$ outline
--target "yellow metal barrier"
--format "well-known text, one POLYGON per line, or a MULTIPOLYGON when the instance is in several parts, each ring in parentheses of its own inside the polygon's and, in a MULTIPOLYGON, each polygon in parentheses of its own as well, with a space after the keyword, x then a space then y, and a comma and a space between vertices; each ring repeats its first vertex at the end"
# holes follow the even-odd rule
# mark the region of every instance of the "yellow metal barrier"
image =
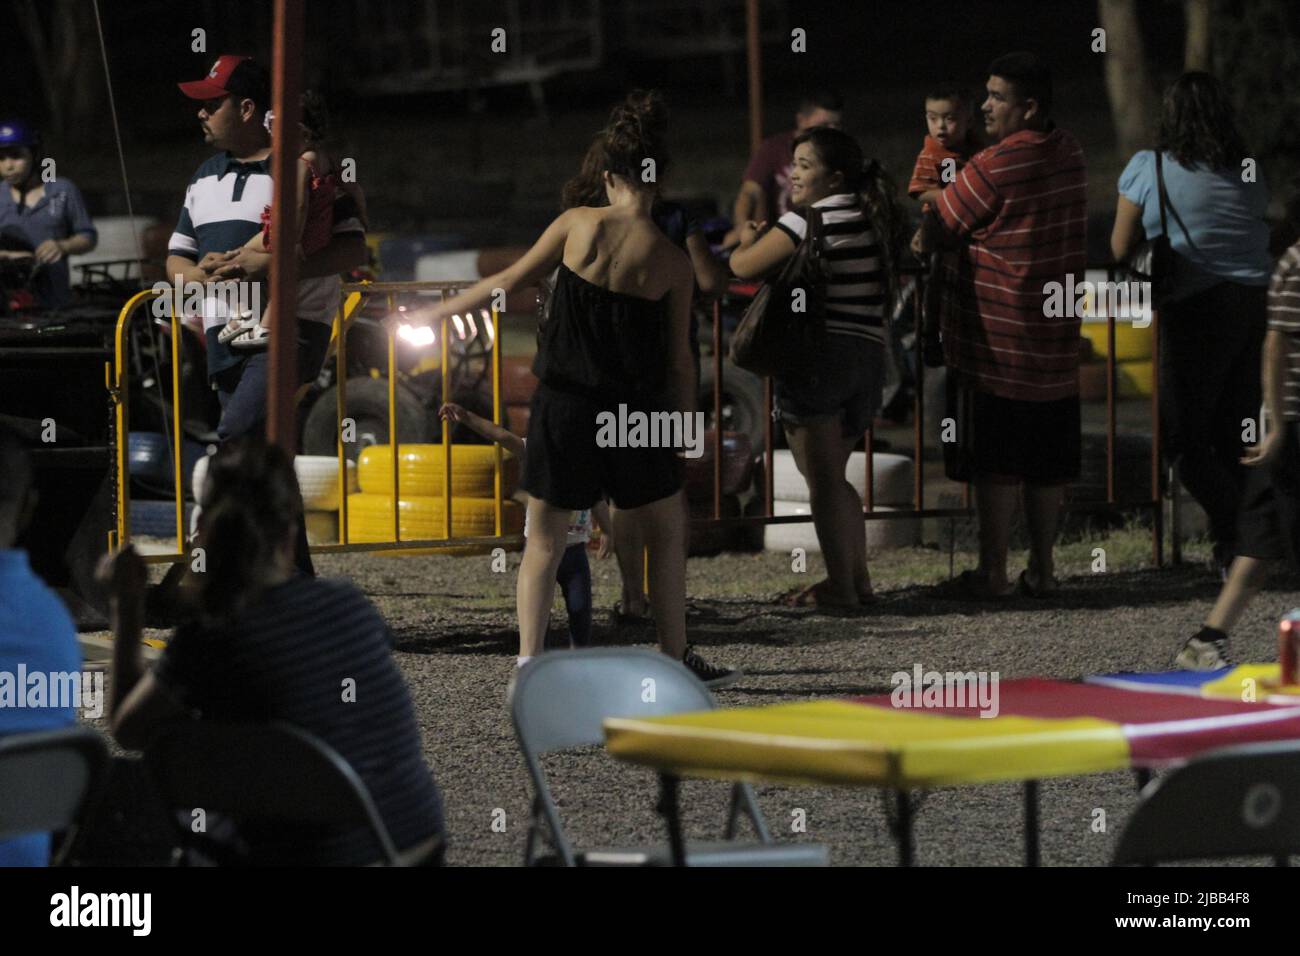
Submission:
MULTIPOLYGON (((384 294, 391 314, 395 296, 400 293, 437 291, 442 299, 460 289, 463 284, 444 282, 375 283, 345 284, 332 329, 337 374, 336 390, 337 448, 339 472, 339 542, 311 546, 312 553, 363 552, 367 551, 405 553, 521 545, 523 535, 503 535, 503 457, 499 444, 494 453, 494 536, 452 537, 452 461, 449 422, 442 421, 444 537, 402 541, 400 530, 400 489, 397 397, 396 326, 386 321, 390 461, 393 474, 393 541, 355 543, 350 540, 347 471, 342 424, 347 408, 347 330, 371 295, 384 294)), ((130 376, 127 339, 137 311, 165 293, 150 289, 133 295, 120 311, 115 329, 114 364, 105 368, 106 385, 114 407, 116 431, 116 528, 107 535, 110 549, 130 541, 129 408, 130 376)), ((181 321, 170 309, 172 396, 171 421, 177 542, 176 552, 142 556, 147 563, 174 563, 187 560, 182 473, 181 396, 181 321)), ((491 310, 491 371, 493 395, 493 421, 500 426, 502 417, 499 313, 491 310)), ((441 337, 442 403, 452 398, 449 364, 448 321, 444 319, 439 330, 441 337)))

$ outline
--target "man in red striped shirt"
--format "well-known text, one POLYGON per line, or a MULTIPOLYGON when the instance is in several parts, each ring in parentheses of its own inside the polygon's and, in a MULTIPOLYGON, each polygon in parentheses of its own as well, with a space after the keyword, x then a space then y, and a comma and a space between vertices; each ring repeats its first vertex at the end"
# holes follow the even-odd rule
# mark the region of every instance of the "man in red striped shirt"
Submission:
POLYGON ((1080 420, 1078 389, 1079 319, 1072 305, 1059 309, 1068 272, 1081 281, 1086 264, 1086 168, 1078 141, 1050 121, 1052 83, 1049 68, 1033 53, 1011 53, 992 63, 982 110, 991 146, 973 157, 954 182, 941 191, 929 230, 942 245, 960 245, 954 281, 958 306, 946 315, 942 334, 945 363, 949 368, 949 427, 943 431, 948 476, 976 484, 981 546, 979 568, 963 574, 957 589, 968 597, 1001 597, 1013 592, 1006 571, 1010 526, 1020 485, 1024 485, 1025 511, 1031 543, 1030 562, 1014 588, 1037 597, 1056 589, 1052 554, 1065 485, 1079 474, 1080 420))

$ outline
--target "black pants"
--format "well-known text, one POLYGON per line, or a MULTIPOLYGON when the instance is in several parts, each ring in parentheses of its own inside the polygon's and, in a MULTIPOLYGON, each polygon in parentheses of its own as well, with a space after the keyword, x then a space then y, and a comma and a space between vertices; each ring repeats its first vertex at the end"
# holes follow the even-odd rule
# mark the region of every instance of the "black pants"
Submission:
MULTIPOLYGON (((237 365, 222 371, 214 377, 222 412, 217 431, 220 440, 224 442, 252 433, 265 424, 268 377, 267 351, 258 351, 237 365)), ((331 327, 320 323, 300 320, 298 324, 297 373, 297 387, 319 374, 330 341, 331 327)), ((305 518, 300 517, 295 548, 295 563, 300 571, 311 576, 315 574, 305 530, 305 518)))
POLYGON ((1159 368, 1161 431, 1168 461, 1177 464, 1181 482, 1208 514, 1212 539, 1220 553, 1233 553, 1237 515, 1245 484, 1245 470, 1239 461, 1247 441, 1243 440, 1247 420, 1254 423, 1254 440, 1258 440, 1261 397, 1260 360, 1266 329, 1266 288, 1224 282, 1183 301, 1168 305, 1160 312, 1160 359, 1159 368))

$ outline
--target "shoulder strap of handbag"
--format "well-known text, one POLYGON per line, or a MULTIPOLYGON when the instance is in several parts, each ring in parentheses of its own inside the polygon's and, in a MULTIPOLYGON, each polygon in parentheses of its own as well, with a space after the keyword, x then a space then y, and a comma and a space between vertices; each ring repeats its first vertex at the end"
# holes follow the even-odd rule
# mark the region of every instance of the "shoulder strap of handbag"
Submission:
POLYGON ((822 251, 822 240, 824 229, 822 210, 811 204, 808 209, 808 240, 810 244, 809 256, 813 258, 820 258, 822 251))
POLYGON ((1163 177, 1162 153, 1158 148, 1155 152, 1162 234, 1168 236, 1167 222, 1165 216, 1166 207, 1182 230, 1189 246, 1200 255, 1200 250, 1196 245, 1176 209, 1168 198, 1163 177))

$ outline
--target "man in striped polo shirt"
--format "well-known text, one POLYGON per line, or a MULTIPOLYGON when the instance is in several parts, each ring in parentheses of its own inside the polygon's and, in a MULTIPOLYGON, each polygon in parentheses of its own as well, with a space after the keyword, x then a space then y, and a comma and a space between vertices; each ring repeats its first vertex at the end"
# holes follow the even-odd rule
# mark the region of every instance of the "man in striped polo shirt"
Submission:
MULTIPOLYGON (((185 95, 201 102, 198 117, 207 143, 222 151, 203 162, 189 183, 179 221, 169 243, 167 278, 178 283, 228 281, 261 282, 269 272, 271 255, 243 247, 262 227, 261 212, 272 201, 273 186, 270 171, 271 136, 264 121, 271 97, 267 70, 249 57, 221 55, 203 80, 178 84, 185 95)), ((328 246, 300 262, 297 304, 298 382, 314 379, 319 372, 328 348, 339 289, 338 275, 367 261, 364 229, 354 200, 342 190, 334 210, 334 238, 328 246)), ((249 433, 265 424, 268 353, 241 354, 218 342, 218 333, 229 318, 221 296, 212 295, 204 306, 204 324, 209 378, 220 399, 222 414, 216 431, 223 442, 249 433)), ((304 529, 299 528, 297 564, 305 573, 313 573, 304 529)))
POLYGON ((1000 597, 1012 592, 1006 571, 1009 531, 1021 484, 1032 551, 1016 588, 1037 597, 1055 590, 1053 551, 1065 485, 1078 475, 1080 460, 1080 414, 1078 390, 1079 315, 1046 307, 1052 288, 1073 272, 1080 281, 1086 265, 1086 169, 1079 142, 1051 122, 1052 83, 1049 68, 1033 53, 1011 53, 992 63, 982 110, 991 146, 975 156, 940 196, 930 229, 940 244, 959 245, 956 275, 957 307, 946 317, 942 332, 945 363, 949 368, 949 415, 956 430, 944 446, 948 477, 975 484, 980 532, 979 568, 963 574, 957 588, 968 597, 1000 597))

